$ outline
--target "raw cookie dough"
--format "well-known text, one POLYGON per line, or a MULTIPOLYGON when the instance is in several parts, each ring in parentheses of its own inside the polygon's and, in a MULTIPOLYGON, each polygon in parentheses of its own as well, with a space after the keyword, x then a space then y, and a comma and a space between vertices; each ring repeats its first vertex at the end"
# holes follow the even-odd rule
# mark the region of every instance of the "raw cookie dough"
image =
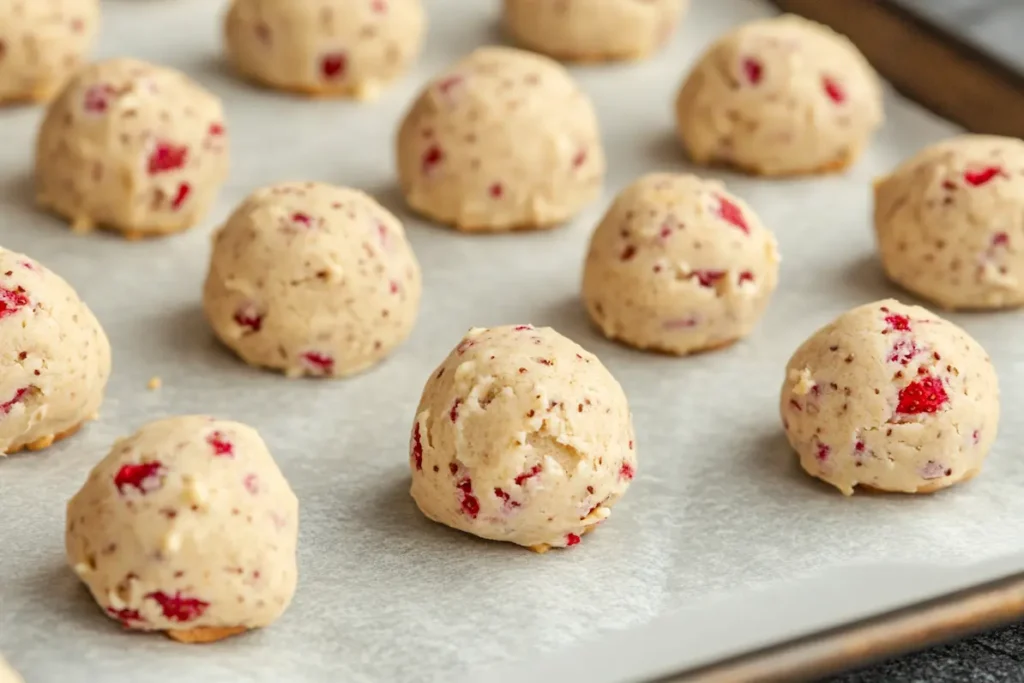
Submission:
POLYGON ((635 60, 647 57, 669 39, 689 5, 689 0, 584 0, 504 0, 504 22, 511 35, 527 48, 569 61, 590 61, 635 60))
POLYGON ((999 393, 996 373, 984 349, 963 330, 925 309, 889 299, 851 309, 806 340, 789 360, 779 406, 786 434, 807 473, 828 482, 849 496, 857 486, 892 492, 929 493, 976 476, 995 439, 999 420, 999 393))
POLYGON ((855 161, 883 119, 882 96, 879 79, 865 58, 848 39, 817 23, 791 15, 749 22, 724 35, 705 52, 684 82, 676 100, 677 132, 694 163, 721 164, 768 176, 824 173, 843 169, 855 161))
POLYGON ((965 134, 931 146, 916 154, 875 185, 875 229, 882 262, 889 278, 908 290, 947 309, 987 309, 1017 307, 1024 304, 1024 141, 1014 138, 965 134))
POLYGON ((6 661, 3 657, 0 657, 0 683, 24 683, 22 678, 6 661))
POLYGON ((100 0, 0 0, 0 103, 24 101, 45 102, 57 92, 65 80, 78 69, 93 43, 98 28, 100 13, 100 0))
POLYGON ((67 282, 29 257, 0 247, 0 457, 26 449, 39 450, 78 430, 83 423, 96 418, 111 369, 111 349, 107 338, 98 321, 67 282))
POLYGON ((397 143, 397 162, 401 187, 410 206, 427 217, 466 231, 493 231, 549 227, 562 223, 599 195, 606 166, 596 116, 588 97, 576 86, 565 69, 548 58, 515 49, 488 47, 477 49, 432 82, 418 98, 401 123, 397 143))
POLYGON ((287 376, 347 376, 378 363, 409 336, 415 322, 422 289, 420 268, 399 221, 371 197, 359 191, 315 182, 278 184, 255 192, 235 211, 217 235, 204 292, 205 313, 218 337, 247 363, 283 371, 287 376))
POLYGON ((748 334, 760 319, 778 282, 779 257, 774 236, 742 200, 726 191, 722 183, 682 174, 655 173, 641 177, 620 193, 592 236, 583 276, 583 298, 590 316, 606 336, 639 348, 682 355, 723 347, 748 334))
POLYGON ((225 37, 228 55, 240 74, 274 88, 310 94, 352 96, 360 99, 374 98, 384 86, 403 74, 419 53, 425 28, 424 12, 420 0, 234 0, 226 16, 225 37))
POLYGON ((297 582, 296 549, 298 525, 298 501, 258 433, 246 425, 202 416, 171 417, 149 423, 132 436, 117 441, 67 506, 66 547, 68 562, 107 614, 130 629, 164 632, 182 642, 208 642, 273 623, 290 604, 297 582))
POLYGON ((72 78, 48 110, 37 139, 35 179, 39 203, 67 219, 75 231, 87 231, 99 226, 121 231, 127 238, 183 231, 203 218, 228 174, 227 137, 220 100, 178 71, 131 59, 115 59, 91 64, 72 78))
POLYGON ((573 545, 610 515, 612 507, 625 492, 636 471, 636 454, 630 410, 620 385, 595 356, 551 329, 520 325, 471 330, 426 382, 410 437, 411 495, 427 518, 480 537, 519 544, 539 552, 573 545))

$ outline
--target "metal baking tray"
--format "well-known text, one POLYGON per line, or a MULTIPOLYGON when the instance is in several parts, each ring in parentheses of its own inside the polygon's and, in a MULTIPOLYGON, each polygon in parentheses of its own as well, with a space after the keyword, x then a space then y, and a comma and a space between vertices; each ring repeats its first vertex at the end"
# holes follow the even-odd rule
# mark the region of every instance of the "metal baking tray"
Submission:
MULTIPOLYGON (((65 276, 94 310, 112 339, 114 371, 100 420, 53 448, 0 462, 0 648, 31 683, 134 681, 484 681, 792 680, 1020 614, 1024 589, 1009 578, 1024 572, 1024 462, 1015 446, 1024 435, 1014 412, 1004 414, 1000 437, 980 478, 932 496, 857 495, 849 499, 801 474, 782 434, 776 407, 786 359, 809 333, 848 307, 895 294, 876 262, 869 221, 871 180, 919 148, 957 130, 889 92, 886 125, 860 163, 844 176, 770 182, 704 169, 750 201, 778 237, 783 258, 780 286, 758 331, 730 349, 683 360, 641 353, 607 342, 589 325, 579 300, 580 271, 589 233, 615 193, 643 171, 690 170, 673 136, 672 101, 683 74, 704 46, 730 26, 771 12, 767 3, 739 0, 698 1, 668 48, 649 62, 572 69, 597 105, 609 159, 605 196, 568 225, 551 232, 466 236, 419 221, 403 208, 392 163, 394 131, 407 105, 430 75, 478 45, 500 41, 498 1, 427 0, 431 25, 425 53, 413 72, 372 104, 302 99, 255 89, 225 68, 219 37, 223 3, 206 0, 107 0, 98 56, 130 55, 181 68, 224 98, 231 135, 233 174, 205 223, 179 237, 130 243, 104 233, 79 236, 33 206, 30 175, 39 108, 0 109, 0 245, 29 253, 65 276), (263 434, 301 500, 300 583, 294 604, 273 627, 208 646, 185 646, 156 635, 127 634, 99 611, 63 560, 63 506, 115 439, 160 416, 206 412, 252 424, 263 434), (467 328, 513 322, 552 326, 601 356, 630 397, 638 435, 639 475, 608 523, 572 550, 536 555, 514 546, 481 541, 426 521, 408 498, 407 438, 422 383, 467 328), (413 337, 380 367, 345 381, 290 380, 245 366, 216 343, 201 314, 200 295, 213 228, 255 187, 290 179, 320 180, 367 189, 403 218, 424 271, 425 295, 413 337), (163 377, 163 389, 146 390, 151 376, 163 377)), ((950 316, 987 347, 1001 376, 1004 406, 1020 405, 1024 392, 1020 312, 950 316)))

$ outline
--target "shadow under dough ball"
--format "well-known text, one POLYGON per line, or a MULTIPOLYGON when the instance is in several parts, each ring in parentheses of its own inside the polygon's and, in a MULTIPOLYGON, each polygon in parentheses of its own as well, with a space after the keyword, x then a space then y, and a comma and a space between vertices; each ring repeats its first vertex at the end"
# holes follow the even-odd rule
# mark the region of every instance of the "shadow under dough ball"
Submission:
POLYGON ((91 64, 77 73, 48 108, 36 141, 35 183, 38 203, 68 220, 74 231, 87 231, 100 227, 116 230, 128 238, 164 235, 185 230, 204 218, 228 175, 228 143, 221 100, 178 71, 132 59, 114 59, 91 64))
POLYGON ((827 27, 791 14, 749 22, 721 36, 700 58, 685 79, 676 101, 677 132, 692 161, 705 165, 718 164, 765 176, 816 174, 843 170, 857 159, 883 120, 882 92, 879 77, 851 41, 827 27))

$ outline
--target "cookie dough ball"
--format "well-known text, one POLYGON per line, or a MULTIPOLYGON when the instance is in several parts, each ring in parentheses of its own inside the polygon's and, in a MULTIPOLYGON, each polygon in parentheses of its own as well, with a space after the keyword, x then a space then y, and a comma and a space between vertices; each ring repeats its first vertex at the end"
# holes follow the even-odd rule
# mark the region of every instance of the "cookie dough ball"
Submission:
POLYGON ((689 5, 689 0, 651 0, 644 2, 633 0, 563 0, 559 2, 548 0, 504 0, 504 22, 513 37, 527 48, 569 61, 602 61, 642 59, 658 49, 672 34, 689 5))
POLYGON ((551 227, 567 220, 599 195, 606 166, 595 113, 589 100, 560 65, 545 57, 514 49, 489 47, 478 49, 433 81, 418 98, 400 126, 397 144, 397 163, 401 187, 411 208, 430 218, 466 231, 491 231, 551 227))
POLYGON ((235 67, 246 77, 275 88, 309 94, 351 96, 361 99, 371 99, 387 84, 405 72, 419 53, 425 27, 424 11, 419 0, 234 0, 226 16, 225 35, 228 54, 235 67))
POLYGON ((111 349, 107 338, 98 321, 67 282, 32 259, 0 247, 0 455, 12 454, 23 449, 38 450, 76 432, 83 423, 96 418, 111 369, 111 349))
POLYGON ((592 235, 583 278, 583 298, 590 316, 605 335, 635 347, 682 355, 723 347, 750 333, 762 315, 777 284, 779 261, 775 238, 741 199, 727 192, 722 183, 682 174, 657 173, 643 176, 622 191, 592 235))
POLYGON ((582 536, 609 517, 612 507, 626 491, 636 471, 636 452, 630 411, 621 386, 595 356, 551 329, 521 325, 471 330, 426 382, 410 438, 411 493, 421 511, 430 519, 483 538, 520 544, 539 552, 578 544, 582 536))
POLYGON ((995 136, 963 135, 926 148, 876 183, 874 222, 882 263, 889 277, 904 288, 947 309, 994 309, 1024 306, 1024 140, 995 136))
POLYGON ((130 437, 117 441, 67 506, 66 549, 68 562, 106 613, 131 630, 162 631, 183 642, 207 642, 271 624, 285 611, 293 596, 297 580, 296 549, 298 525, 298 501, 257 431, 243 424, 199 416, 165 418, 148 424, 130 437))
POLYGON ((283 371, 287 376, 344 376, 357 373, 379 362, 408 337, 415 323, 422 289, 419 265, 398 220, 369 196, 356 190, 309 182, 281 184, 256 191, 240 205, 217 235, 204 293, 205 313, 219 339, 249 364, 283 371))
POLYGON ((786 434, 805 471, 851 496, 857 486, 892 492, 929 493, 976 476, 996 437, 999 415, 999 393, 996 374, 984 349, 962 329, 924 309, 889 299, 854 308, 813 334, 790 359, 781 393, 780 409, 786 434))
POLYGON ((695 163, 728 165, 755 174, 774 176, 823 173, 843 169, 855 161, 883 119, 882 96, 879 80, 871 66, 848 39, 815 22, 789 15, 750 22, 724 35, 702 56, 685 81, 676 100, 677 130, 683 145, 695 163))
POLYGON ((78 69, 93 43, 98 27, 100 12, 100 0, 6 0, 0 3, 0 103, 23 101, 47 101, 55 94, 66 79, 78 69))
POLYGON ((116 59, 95 63, 78 72, 49 107, 37 139, 35 178, 39 203, 67 219, 75 231, 88 231, 97 226, 118 230, 128 238, 179 232, 201 220, 214 200, 228 173, 227 138, 221 101, 180 72, 130 59, 116 59))

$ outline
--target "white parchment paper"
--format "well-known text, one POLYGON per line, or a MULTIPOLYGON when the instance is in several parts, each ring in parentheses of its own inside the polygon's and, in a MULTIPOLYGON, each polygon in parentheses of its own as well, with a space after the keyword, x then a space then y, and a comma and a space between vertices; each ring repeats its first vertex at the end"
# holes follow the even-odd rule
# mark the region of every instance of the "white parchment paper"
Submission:
MULTIPOLYGON (((39 108, 0 109, 0 244, 33 255, 67 278, 98 315, 112 340, 115 368, 101 420, 54 448, 0 462, 0 648, 32 683, 64 681, 453 681, 555 655, 580 642, 649 625, 680 611, 679 633, 717 633, 713 642, 693 636, 678 645, 689 662, 724 651, 795 628, 797 612, 759 598, 730 613, 736 627, 709 631, 721 600, 749 588, 771 597, 773 587, 803 576, 873 610, 895 605, 949 565, 962 565, 964 581, 987 575, 971 563, 999 559, 1005 571, 1024 569, 1024 462, 1020 459, 1021 313, 953 316, 991 352, 1003 383, 1002 434, 981 477, 936 496, 843 496, 801 475, 781 433, 775 405, 786 359, 806 335, 848 307, 893 294, 875 261, 870 225, 870 181, 906 155, 956 130, 895 96, 887 97, 888 122, 860 164, 845 176, 795 181, 758 181, 713 170, 751 203, 779 237, 783 260, 781 286, 760 329, 746 341, 724 351, 682 360, 643 354, 607 342, 588 325, 578 298, 581 265, 589 232, 615 193, 643 171, 689 169, 673 136, 671 105, 682 75, 703 47, 729 26, 770 12, 754 0, 699 0, 669 48, 648 63, 573 69, 598 106, 610 165, 604 198, 563 229, 533 234, 466 236, 420 222, 404 210, 393 179, 393 135, 404 109, 430 75, 478 45, 500 41, 497 0, 426 0, 432 22, 426 52, 414 72, 373 104, 304 100, 255 89, 235 79, 224 66, 219 42, 222 1, 208 0, 107 0, 98 56, 135 56, 181 68, 225 98, 231 135, 233 173, 212 215, 201 227, 170 239, 130 243, 102 233, 80 238, 33 207, 30 173, 39 108), (300 587, 290 611, 271 628, 210 646, 182 646, 158 636, 125 634, 99 611, 63 561, 64 504, 114 439, 161 415, 206 412, 250 423, 262 432, 301 500, 300 587), (408 497, 407 439, 415 405, 426 376, 469 327, 514 322, 553 326, 599 355, 628 391, 638 431, 639 472, 633 486, 608 523, 571 551, 534 555, 516 547, 479 541, 425 521, 408 497), (200 314, 200 291, 213 227, 253 188, 291 178, 320 180, 367 189, 404 219, 424 269, 425 295, 415 335, 390 360, 368 374, 344 381, 295 381, 246 367, 216 344, 200 314), (161 391, 148 392, 145 384, 155 374, 165 381, 161 391)), ((605 668, 603 680, 630 680, 640 673, 605 668)), ((834 612, 819 603, 821 623, 845 617, 837 601, 834 612)), ((578 658, 580 679, 594 662, 578 658)))

